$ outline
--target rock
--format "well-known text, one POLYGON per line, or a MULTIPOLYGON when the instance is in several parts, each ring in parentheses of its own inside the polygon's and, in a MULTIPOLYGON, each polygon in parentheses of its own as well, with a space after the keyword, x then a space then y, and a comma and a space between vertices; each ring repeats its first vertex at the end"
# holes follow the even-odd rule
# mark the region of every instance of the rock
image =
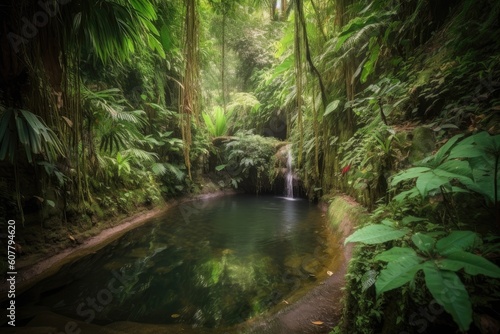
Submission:
POLYGON ((317 259, 315 257, 309 256, 305 256, 301 264, 301 271, 308 275, 315 275, 322 266, 321 262, 317 259))
POLYGON ((412 164, 423 159, 431 154, 435 148, 436 145, 435 140, 434 133, 431 129, 424 127, 416 127, 412 132, 412 144, 410 149, 409 160, 412 164))

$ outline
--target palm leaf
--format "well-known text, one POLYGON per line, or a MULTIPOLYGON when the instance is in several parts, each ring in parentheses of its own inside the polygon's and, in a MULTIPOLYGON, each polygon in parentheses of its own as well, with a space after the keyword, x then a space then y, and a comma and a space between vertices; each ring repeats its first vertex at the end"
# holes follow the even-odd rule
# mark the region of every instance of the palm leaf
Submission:
POLYGON ((160 51, 161 44, 144 43, 152 36, 156 38, 159 34, 157 30, 152 23, 157 17, 155 9, 152 3, 148 0, 129 0, 127 1, 95 0, 81 2, 78 14, 74 18, 72 23, 73 27, 73 34, 79 39, 79 43, 85 44, 87 49, 93 50, 95 57, 103 62, 116 61, 123 61, 127 60, 137 47, 149 46, 156 50, 160 51))
POLYGON ((23 145, 27 159, 30 163, 34 161, 32 154, 41 154, 45 153, 46 157, 49 161, 54 161, 59 156, 63 155, 63 146, 60 140, 50 128, 45 124, 41 118, 26 110, 16 109, 8 109, 3 112, 0 121, 0 160, 8 159, 13 164, 17 158, 17 147, 19 143, 23 145))

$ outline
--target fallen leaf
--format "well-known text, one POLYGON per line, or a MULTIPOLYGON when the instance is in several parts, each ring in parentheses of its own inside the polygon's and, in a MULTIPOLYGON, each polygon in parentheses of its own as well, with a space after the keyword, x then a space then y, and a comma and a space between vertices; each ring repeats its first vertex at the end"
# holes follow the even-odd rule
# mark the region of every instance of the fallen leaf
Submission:
POLYGON ((311 321, 312 324, 317 325, 322 325, 325 323, 321 321, 311 321))
POLYGON ((73 242, 76 242, 76 240, 72 235, 68 234, 68 238, 73 242))
POLYGON ((173 314, 172 313, 171 318, 179 318, 180 316, 180 314, 173 314))
POLYGON ((334 275, 333 274, 333 272, 331 271, 327 271, 327 275, 330 276, 334 275))
POLYGON ((284 300, 282 302, 288 305, 290 303, 288 301, 284 300))

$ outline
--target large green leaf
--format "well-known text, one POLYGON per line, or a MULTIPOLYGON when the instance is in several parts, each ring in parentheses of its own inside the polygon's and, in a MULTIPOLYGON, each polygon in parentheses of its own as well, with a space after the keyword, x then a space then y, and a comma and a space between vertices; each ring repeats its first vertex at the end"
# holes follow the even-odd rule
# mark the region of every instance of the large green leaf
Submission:
POLYGON ((54 161, 59 156, 63 156, 63 147, 61 142, 54 132, 46 125, 42 119, 29 111, 18 109, 8 109, 2 113, 0 120, 0 160, 9 159, 10 162, 14 162, 16 158, 17 147, 18 143, 22 144, 25 150, 26 156, 30 164, 33 160, 32 154, 45 153, 49 161, 54 161))
POLYGON ((434 265, 430 260, 423 265, 426 285, 438 304, 444 307, 445 310, 451 315, 462 332, 468 330, 472 320, 472 308, 469 296, 459 277, 452 271, 441 270, 434 265))
POLYGON ((409 215, 411 216, 406 216, 401 220, 401 224, 406 225, 408 225, 412 223, 417 223, 425 221, 428 221, 428 219, 426 218, 417 217, 413 216, 409 215))
POLYGON ((391 185, 394 186, 401 182, 405 180, 412 179, 420 176, 424 173, 430 171, 430 168, 426 167, 413 167, 396 174, 392 180, 391 185))
POLYGON ((409 190, 405 191, 404 191, 394 197, 393 198, 394 201, 398 202, 402 202, 407 198, 414 198, 419 196, 419 194, 418 190, 414 187, 409 190))
POLYGON ((79 11, 74 17, 72 24, 73 28, 71 32, 79 40, 80 44, 85 44, 85 48, 93 50, 96 57, 104 62, 113 61, 126 61, 137 47, 143 47, 148 44, 152 47, 156 48, 158 43, 155 42, 146 44, 145 41, 151 42, 150 36, 158 36, 158 32, 153 23, 156 18, 155 6, 148 0, 138 0, 120 1, 102 0, 100 1, 84 1, 80 2, 79 11))
POLYGON ((373 224, 375 225, 369 225, 360 229, 356 231, 350 236, 346 238, 345 243, 352 242, 361 242, 367 244, 376 244, 400 238, 408 233, 409 229, 405 228, 401 229, 397 229, 389 226, 383 225, 373 224))
POLYGON ((375 284, 377 296, 384 292, 400 287, 410 281, 421 268, 420 262, 423 260, 414 253, 410 254, 409 252, 398 250, 386 257, 387 258, 392 258, 394 262, 389 262, 386 268, 381 271, 375 284), (400 251, 401 255, 398 259, 394 259, 394 255, 400 251))
POLYGON ((429 172, 424 174, 423 174, 418 177, 416 183, 416 187, 420 193, 423 198, 427 197, 428 193, 431 191, 439 189, 442 186, 449 184, 450 180, 448 177, 440 176, 433 172, 429 172))
POLYGON ((450 173, 445 175, 447 175, 451 178, 455 178, 460 179, 464 177, 471 179, 472 177, 472 170, 470 165, 468 161, 460 160, 448 160, 437 166, 439 167, 435 170, 439 170, 444 177, 445 173, 443 172, 450 173))
POLYGON ((464 136, 460 134, 451 138, 440 148, 429 162, 432 166, 436 167, 443 162, 451 148, 455 145, 458 140, 464 136))
POLYGON ((227 118, 225 114, 224 109, 220 107, 216 107, 214 115, 215 119, 216 136, 222 136, 226 134, 227 130, 227 118))
POLYGON ((468 252, 462 251, 454 251, 446 254, 446 258, 438 261, 438 266, 443 269, 451 270, 452 271, 457 271, 463 268, 465 272, 471 275, 476 275, 480 274, 491 277, 496 278, 500 278, 500 268, 496 265, 483 257, 468 252))
POLYGON ((458 251, 466 250, 474 246, 478 241, 479 237, 475 232, 469 231, 453 231, 447 236, 437 241, 436 245, 436 249, 440 254, 445 255, 458 251))
POLYGON ((203 118, 208 132, 214 136, 216 132, 215 125, 212 120, 212 119, 207 113, 203 112, 202 115, 203 118))
POLYGON ((459 181, 471 190, 483 195, 489 204, 494 204, 500 192, 500 173, 497 168, 500 168, 496 162, 500 155, 500 135, 492 136, 488 133, 484 131, 467 138, 463 140, 454 147, 450 154, 449 158, 456 158, 467 159, 472 169, 473 181, 463 180, 459 181), (497 181, 497 188, 495 189, 495 181, 497 181), (494 179, 497 174, 497 180, 494 179))
POLYGON ((376 261, 395 262, 401 261, 402 259, 413 258, 418 258, 417 254, 416 253, 412 248, 406 247, 393 247, 388 250, 383 252, 379 254, 374 258, 376 261))
POLYGON ((481 150, 478 150, 476 145, 470 144, 466 145, 462 145, 461 141, 457 146, 453 148, 451 152, 450 151, 449 159, 464 158, 470 158, 479 157, 483 155, 483 151, 482 153, 481 150))
POLYGON ((421 233, 417 233, 412 236, 412 240, 419 250, 428 255, 431 255, 432 251, 434 248, 436 241, 435 239, 425 234, 421 233))
POLYGON ((500 152, 500 135, 491 136, 488 132, 484 131, 471 136, 472 139, 479 149, 483 151, 484 153, 492 155, 498 155, 500 152))

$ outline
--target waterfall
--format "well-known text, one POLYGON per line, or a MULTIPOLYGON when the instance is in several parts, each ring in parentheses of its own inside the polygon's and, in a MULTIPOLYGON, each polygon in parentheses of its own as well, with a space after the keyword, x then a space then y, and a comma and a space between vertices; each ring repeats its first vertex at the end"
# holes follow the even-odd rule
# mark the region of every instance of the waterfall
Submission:
POLYGON ((291 147, 289 146, 287 150, 287 160, 286 165, 285 182, 285 186, 284 184, 285 190, 285 197, 289 198, 293 198, 293 181, 292 156, 291 147))

